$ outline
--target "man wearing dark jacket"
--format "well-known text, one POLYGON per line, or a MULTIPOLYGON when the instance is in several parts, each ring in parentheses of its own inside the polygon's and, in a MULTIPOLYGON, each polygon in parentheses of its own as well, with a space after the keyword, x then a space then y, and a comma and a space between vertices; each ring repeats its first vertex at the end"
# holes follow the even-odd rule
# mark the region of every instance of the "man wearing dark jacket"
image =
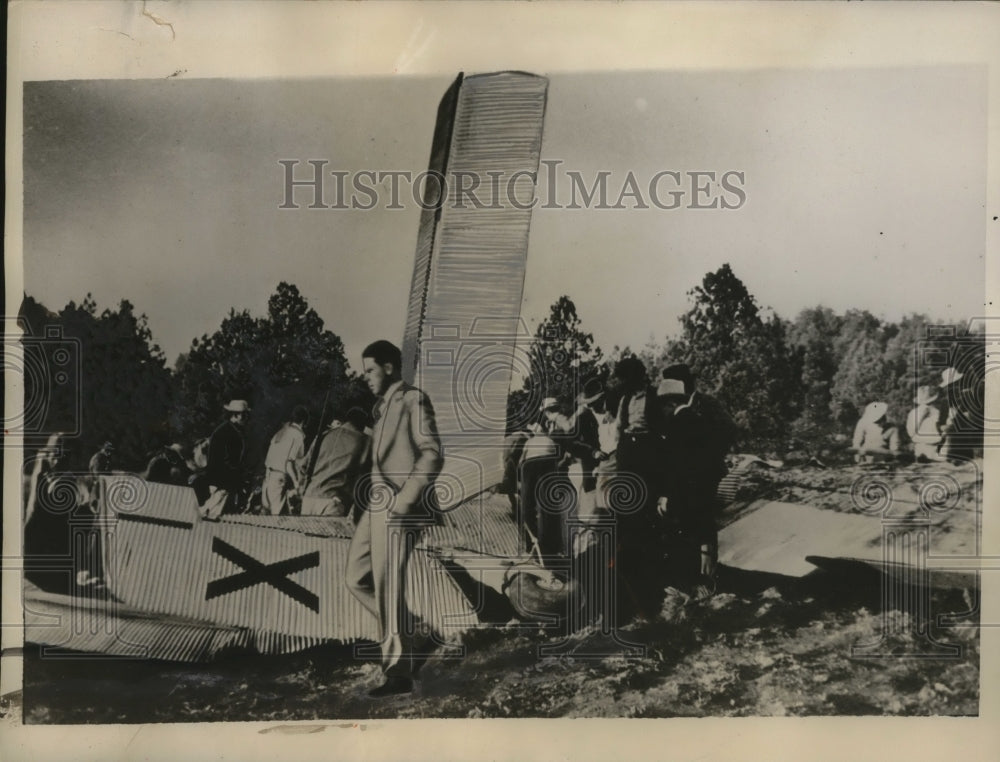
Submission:
POLYGON ((716 494, 719 483, 727 471, 725 457, 733 440, 734 425, 727 412, 717 400, 695 389, 693 375, 687 365, 680 364, 665 368, 657 395, 665 414, 665 465, 658 511, 667 519, 672 581, 701 595, 712 590, 718 551, 716 520, 718 508, 716 494))
POLYGON ((114 447, 110 441, 106 441, 102 446, 91 458, 89 462, 89 472, 94 475, 110 473, 112 470, 114 447))
POLYGON ((944 403, 941 453, 943 457, 955 464, 965 462, 982 453, 984 423, 984 394, 982 377, 975 378, 975 374, 959 372, 957 368, 950 367, 942 372, 940 387, 944 403))
POLYGON ((622 393, 617 416, 618 439, 617 456, 617 472, 607 490, 608 494, 620 496, 608 503, 617 525, 618 547, 615 565, 624 595, 623 603, 629 603, 643 615, 650 616, 657 610, 663 586, 661 582, 662 551, 659 535, 659 522, 656 512, 657 499, 662 495, 663 437, 665 430, 664 414, 649 383, 645 365, 637 357, 625 357, 617 363, 614 374, 622 393))
POLYGON ((205 481, 209 488, 209 495, 203 506, 206 515, 213 518, 224 512, 234 512, 242 502, 245 478, 244 465, 246 450, 244 430, 251 409, 245 400, 232 400, 223 409, 229 414, 228 420, 221 424, 211 435, 208 452, 208 462, 205 472, 205 481))

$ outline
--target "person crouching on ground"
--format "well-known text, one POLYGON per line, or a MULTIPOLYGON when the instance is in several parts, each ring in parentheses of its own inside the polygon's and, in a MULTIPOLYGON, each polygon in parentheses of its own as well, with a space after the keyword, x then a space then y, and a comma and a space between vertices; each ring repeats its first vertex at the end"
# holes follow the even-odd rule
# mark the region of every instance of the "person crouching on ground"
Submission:
POLYGON ((152 456, 148 462, 144 477, 146 481, 181 486, 186 486, 191 475, 191 471, 184 456, 184 447, 179 443, 175 443, 161 448, 152 456))
POLYGON ((878 459, 893 459, 899 454, 899 436, 896 427, 889 425, 886 420, 888 406, 886 402, 876 401, 868 404, 855 428, 852 447, 856 452, 855 460, 859 463, 871 463, 878 459))

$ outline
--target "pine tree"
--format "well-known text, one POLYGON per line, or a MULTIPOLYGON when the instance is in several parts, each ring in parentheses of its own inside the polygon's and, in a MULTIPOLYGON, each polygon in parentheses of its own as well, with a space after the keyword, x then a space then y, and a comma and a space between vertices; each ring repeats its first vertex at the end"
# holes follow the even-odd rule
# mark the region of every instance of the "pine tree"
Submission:
POLYGON ((829 437, 832 425, 831 406, 831 394, 832 384, 838 365, 834 347, 834 339, 840 332, 842 318, 826 307, 803 309, 789 327, 789 347, 792 354, 793 371, 798 378, 801 395, 798 401, 800 413, 791 426, 793 435, 811 449, 818 450, 822 440, 829 437))
POLYGON ((513 392, 508 398, 508 429, 522 428, 537 418, 540 404, 545 397, 554 397, 566 405, 573 405, 583 385, 589 378, 602 375, 602 351, 595 345, 593 335, 584 331, 574 303, 568 296, 561 296, 551 307, 548 317, 537 326, 529 351, 531 373, 525 380, 523 389, 513 392))
POLYGON ((797 394, 797 384, 785 339, 785 324, 775 314, 763 319, 757 302, 726 263, 718 270, 705 276, 701 285, 688 292, 694 304, 681 318, 682 332, 679 340, 668 348, 671 359, 688 363, 698 379, 699 387, 717 398, 729 411, 738 427, 742 444, 757 449, 781 449, 797 394))
POLYGON ((44 403, 44 419, 39 426, 43 432, 63 431, 71 434, 66 443, 72 468, 85 471, 89 458, 108 440, 115 446, 115 467, 141 471, 150 450, 167 443, 169 435, 168 416, 173 399, 171 374, 160 348, 154 343, 145 314, 136 315, 132 304, 123 299, 116 309, 106 309, 98 314, 96 302, 89 293, 79 305, 71 301, 58 313, 52 313, 28 295, 23 301, 20 316, 27 335, 24 348, 45 374, 26 377, 26 404, 33 400, 44 403), (55 338, 46 334, 51 328, 59 331, 55 338), (67 361, 62 362, 62 351, 68 351, 67 361))
POLYGON ((312 413, 311 431, 317 430, 325 406, 324 425, 334 413, 354 403, 368 410, 373 402, 370 393, 356 374, 351 374, 341 339, 325 328, 322 320, 293 285, 282 282, 270 298, 267 317, 255 318, 246 311, 231 311, 214 334, 195 340, 177 371, 179 404, 174 416, 173 426, 190 442, 208 436, 223 418, 222 407, 231 398, 247 399, 254 408, 247 431, 250 464, 261 461, 270 437, 288 417, 294 405, 303 404, 312 413))
POLYGON ((852 428, 868 403, 874 401, 884 401, 896 384, 892 366, 886 359, 886 346, 889 339, 896 330, 894 326, 883 326, 878 319, 866 312, 851 311, 846 314, 843 330, 834 345, 838 353, 838 368, 833 379, 831 391, 831 410, 834 421, 843 427, 852 428))

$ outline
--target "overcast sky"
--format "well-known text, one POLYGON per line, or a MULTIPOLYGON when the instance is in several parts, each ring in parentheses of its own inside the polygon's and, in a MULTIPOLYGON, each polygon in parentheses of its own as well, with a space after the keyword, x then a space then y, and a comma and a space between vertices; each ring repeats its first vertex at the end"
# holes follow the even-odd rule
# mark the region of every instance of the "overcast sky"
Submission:
MULTIPOLYGON (((585 326, 604 349, 674 334, 690 288, 727 261, 760 303, 791 319, 803 307, 864 308, 892 320, 914 310, 950 320, 980 313, 985 292, 986 71, 968 66, 879 70, 558 74, 550 77, 541 160, 558 163, 559 197, 568 201, 568 170, 590 181, 605 170, 612 201, 631 170, 645 195, 650 177, 661 171, 742 171, 745 202, 737 209, 534 209, 522 315, 532 324, 561 293, 574 298, 585 326)), ((329 169, 420 172, 427 167, 437 105, 452 77, 276 81, 193 80, 49 82, 25 84, 25 290, 54 310, 91 292, 102 309, 126 297, 148 318, 154 336, 171 364, 196 336, 214 331, 232 306, 263 315, 268 297, 282 279, 294 283, 346 346, 352 366, 360 367, 360 348, 376 337, 401 341, 420 210, 404 192, 400 210, 285 209, 282 160, 326 159, 329 169)), ((538 194, 550 193, 543 167, 538 194)))

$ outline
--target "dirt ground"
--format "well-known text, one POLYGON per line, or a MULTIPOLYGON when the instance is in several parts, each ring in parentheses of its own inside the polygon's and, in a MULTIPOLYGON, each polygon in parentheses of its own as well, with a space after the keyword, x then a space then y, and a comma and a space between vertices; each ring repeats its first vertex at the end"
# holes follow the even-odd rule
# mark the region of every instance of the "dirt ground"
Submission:
MULTIPOLYGON (((715 597, 696 604, 668 595, 658 616, 618 626, 615 636, 592 629, 569 637, 522 622, 472 631, 425 666, 415 695, 375 701, 365 695, 380 679, 375 665, 354 660, 351 647, 327 647, 284 657, 230 655, 208 666, 89 658, 43 659, 30 646, 25 650, 23 701, 25 723, 107 723, 404 718, 761 716, 792 715, 978 715, 979 696, 978 586, 929 591, 929 618, 883 607, 882 576, 865 566, 835 574, 821 570, 796 578, 722 567, 715 597)), ((858 511, 858 483, 886 483, 899 509, 912 514, 937 501, 932 521, 951 547, 974 545, 982 474, 971 464, 960 467, 936 465, 891 467, 797 468, 752 467, 745 472, 734 503, 725 511, 723 524, 735 521, 759 499, 804 503, 831 511, 858 511)))

